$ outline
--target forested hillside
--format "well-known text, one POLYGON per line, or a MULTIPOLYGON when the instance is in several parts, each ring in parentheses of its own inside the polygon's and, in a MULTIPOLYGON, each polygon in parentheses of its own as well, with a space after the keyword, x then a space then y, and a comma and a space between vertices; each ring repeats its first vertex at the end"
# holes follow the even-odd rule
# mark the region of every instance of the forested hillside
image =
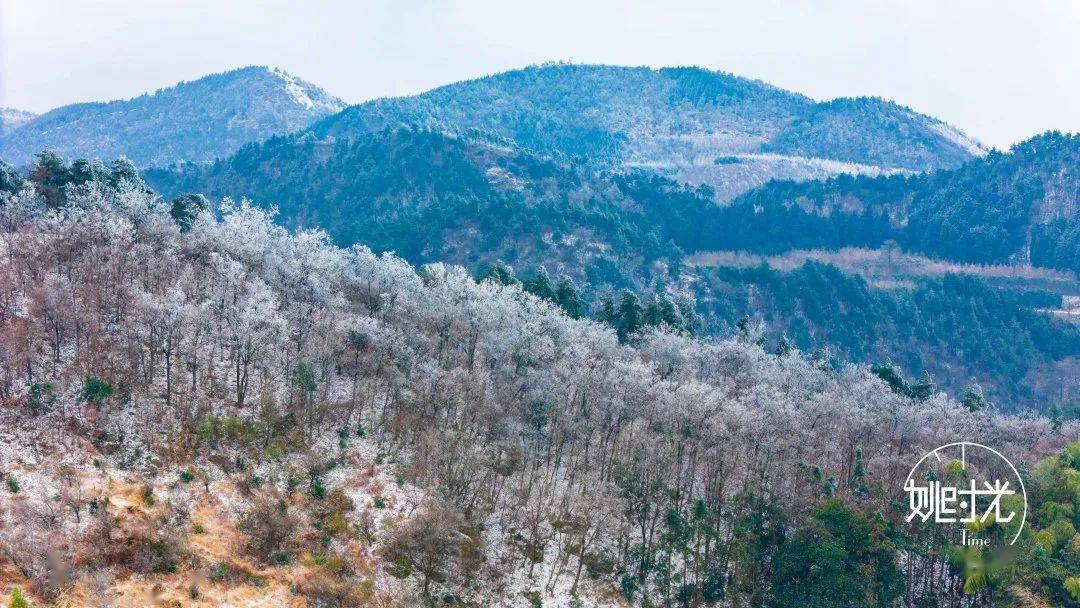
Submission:
POLYGON ((352 137, 404 125, 425 127, 461 134, 476 129, 510 139, 531 150, 547 154, 557 152, 594 165, 608 168, 634 166, 661 171, 684 182, 709 184, 718 198, 724 200, 773 178, 808 179, 843 173, 879 173, 884 169, 921 170, 955 166, 984 152, 980 145, 947 124, 878 98, 821 102, 757 81, 693 67, 660 69, 554 64, 521 69, 445 86, 414 97, 383 99, 354 106, 313 126, 318 136, 352 137))
POLYGON ((939 171, 912 176, 864 177, 844 176, 819 182, 773 182, 734 201, 730 213, 739 214, 742 223, 751 223, 755 229, 742 233, 748 240, 734 242, 727 248, 757 251, 780 251, 791 248, 836 248, 852 245, 873 247, 888 239, 894 239, 907 249, 946 259, 985 264, 1009 262, 1080 271, 1080 135, 1049 132, 1018 144, 1006 153, 995 152, 950 171, 939 171), (865 225, 864 230, 849 230, 853 223, 865 225), (864 222, 865 217, 881 218, 873 223, 864 222))
MULTIPOLYGON (((1080 180, 1075 172, 1080 160, 1080 136, 1048 133, 1019 144, 1007 153, 995 152, 953 170, 878 177, 843 176, 819 182, 774 181, 723 206, 711 205, 708 188, 686 188, 648 171, 596 172, 477 133, 456 136, 424 129, 396 128, 342 139, 301 134, 248 146, 235 155, 207 167, 189 165, 177 170, 148 171, 149 182, 165 193, 200 192, 213 196, 246 196, 281 207, 283 220, 297 226, 325 226, 341 244, 364 240, 377 249, 395 249, 414 261, 445 259, 467 264, 499 255, 517 257, 522 252, 504 244, 471 246, 469 259, 444 251, 445 230, 530 213, 534 223, 517 229, 571 231, 578 225, 590 225, 594 239, 610 240, 625 228, 640 260, 711 250, 737 250, 769 254, 795 249, 838 249, 849 245, 876 248, 895 240, 905 249, 952 261, 987 264, 1020 263, 1076 271, 1080 250, 1076 237, 1080 219, 1080 180)), ((495 233, 476 227, 478 234, 501 238, 519 236, 510 225, 495 233)))
MULTIPOLYGON (((625 339, 599 322, 572 318, 539 297, 442 263, 418 268, 360 245, 338 249, 321 231, 288 232, 257 207, 234 203, 210 210, 196 197, 167 202, 150 194, 125 162, 89 170, 91 177, 38 193, 33 185, 0 194, 0 581, 36 605, 132 601, 143 605, 482 606, 756 606, 838 608, 895 606, 1079 606, 1080 424, 1030 415, 1009 416, 901 379, 888 369, 831 362, 789 348, 773 355, 756 344, 753 333, 707 342, 661 328, 640 328, 625 339), (974 547, 960 552, 904 523, 903 481, 912 464, 930 448, 974 437, 1001 449, 1026 475, 1030 509, 1020 541, 1008 559, 974 547)), ((980 532, 995 539, 1014 532, 1017 525, 994 521, 980 532)))
POLYGON ((1048 291, 997 287, 975 276, 959 274, 923 278, 906 285, 876 287, 857 274, 846 274, 835 266, 809 261, 794 270, 782 271, 764 265, 740 269, 724 265, 698 269, 694 276, 695 293, 703 321, 719 327, 719 331, 745 327, 748 319, 760 324, 760 341, 771 348, 830 349, 834 355, 861 362, 891 362, 908 374, 925 378, 959 396, 975 390, 1001 409, 1034 408, 1049 414, 1075 400, 1080 392, 1080 328, 1073 322, 1057 320, 1041 311, 1062 308, 1062 296, 1048 291))
MULTIPOLYGON (((730 335, 744 316, 764 322, 766 343, 775 345, 783 333, 802 349, 830 348, 837 357, 865 362, 894 362, 914 377, 929 371, 940 385, 957 394, 978 383, 1000 407, 1062 408, 1080 389, 1076 372, 1080 351, 1076 326, 1033 310, 1063 308, 1063 297, 1080 295, 1075 278, 1048 289, 1021 284, 990 289, 978 277, 928 282, 920 277, 897 277, 916 289, 886 289, 832 270, 819 277, 813 267, 802 274, 737 272, 683 267, 684 257, 720 250, 773 253, 799 249, 880 248, 902 243, 903 249, 947 256, 962 239, 979 262, 998 262, 986 248, 1008 246, 1000 235, 1010 212, 996 201, 1016 199, 1052 218, 1075 208, 1075 177, 1070 173, 1076 138, 1048 134, 1005 154, 995 153, 952 172, 880 178, 839 178, 826 182, 770 184, 725 206, 717 206, 707 188, 689 188, 645 170, 602 171, 524 149, 513 142, 475 133, 458 136, 423 129, 397 128, 340 139, 305 133, 249 145, 231 157, 209 165, 145 172, 149 184, 169 198, 197 192, 213 199, 249 197, 263 206, 277 205, 282 224, 294 228, 325 228, 338 245, 364 244, 378 251, 392 251, 414 264, 440 261, 464 265, 478 272, 500 259, 526 278, 543 266, 553 276, 568 275, 596 308, 602 295, 628 286, 648 299, 659 292, 696 299, 703 332, 730 335), (929 219, 933 206, 932 201, 952 217, 937 224, 957 226, 955 233, 907 235, 929 219), (948 207, 966 200, 981 206, 983 213, 948 207), (967 231, 959 222, 985 223, 967 231), (1025 299, 1031 290, 1048 292, 1025 299)), ((1068 238, 1054 240, 1056 255, 1071 259, 1068 238)), ((1061 219, 1067 234, 1077 221, 1061 219)))
POLYGON ((140 166, 164 166, 179 161, 205 162, 230 154, 244 144, 301 129, 315 121, 340 110, 345 104, 316 86, 276 69, 247 67, 198 79, 131 99, 107 102, 79 103, 58 108, 27 121, 7 134, 0 133, 0 159, 17 166, 30 163, 36 154, 47 149, 67 157, 110 159, 126 156, 140 166))
MULTIPOLYGON (((324 227, 339 245, 363 243, 378 251, 392 251, 414 263, 444 261, 476 268, 500 258, 524 268, 547 263, 553 272, 571 272, 580 278, 599 260, 626 262, 631 278, 644 262, 670 256, 676 251, 675 238, 685 238, 694 231, 666 201, 657 198, 642 206, 623 194, 617 182, 605 176, 520 149, 515 143, 476 136, 454 136, 435 131, 400 128, 344 139, 318 139, 306 133, 247 146, 234 155, 208 166, 189 165, 175 170, 146 171, 148 182, 169 197, 198 192, 215 199, 251 197, 263 204, 277 206, 284 224, 291 227, 324 227)), ((714 206, 707 200, 694 198, 685 202, 697 214, 710 213, 714 206)))

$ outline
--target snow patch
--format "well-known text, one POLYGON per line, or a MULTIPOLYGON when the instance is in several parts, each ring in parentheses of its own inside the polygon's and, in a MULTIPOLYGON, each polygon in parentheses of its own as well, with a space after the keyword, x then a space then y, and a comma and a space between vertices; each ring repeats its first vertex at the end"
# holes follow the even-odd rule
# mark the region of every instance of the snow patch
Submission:
POLYGON ((285 82, 286 90, 295 102, 309 110, 314 109, 315 103, 299 83, 296 78, 279 69, 274 68, 272 72, 285 82))
POLYGON ((965 134, 958 129, 944 122, 934 121, 931 125, 932 129, 941 136, 962 148, 974 157, 979 157, 983 156, 987 153, 987 149, 978 141, 965 134))

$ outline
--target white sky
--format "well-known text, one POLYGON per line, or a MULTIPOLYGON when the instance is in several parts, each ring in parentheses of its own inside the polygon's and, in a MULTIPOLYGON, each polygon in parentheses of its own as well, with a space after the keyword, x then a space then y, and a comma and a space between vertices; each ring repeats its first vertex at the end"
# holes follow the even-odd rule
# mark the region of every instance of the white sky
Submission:
POLYGON ((40 111, 68 103, 128 97, 210 73, 250 64, 278 66, 352 102, 385 96, 416 93, 438 85, 544 61, 562 60, 630 65, 698 65, 760 79, 821 99, 855 95, 881 95, 948 121, 989 144, 1003 147, 1047 129, 1080 131, 1080 0, 780 0, 652 2, 592 0, 476 1, 239 0, 0 0, 0 105, 40 111))

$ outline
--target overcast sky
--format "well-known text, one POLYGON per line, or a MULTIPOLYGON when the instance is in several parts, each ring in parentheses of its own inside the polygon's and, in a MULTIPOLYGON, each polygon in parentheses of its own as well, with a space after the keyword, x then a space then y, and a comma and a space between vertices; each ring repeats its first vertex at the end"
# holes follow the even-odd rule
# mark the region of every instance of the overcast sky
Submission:
POLYGON ((278 66, 352 102, 419 92, 437 85, 535 63, 559 60, 630 65, 698 65, 760 79, 821 99, 857 95, 881 95, 948 121, 989 144, 1002 147, 1048 129, 1080 131, 1080 0, 879 1, 865 0, 782 0, 666 2, 536 0, 530 3, 492 0, 454 2, 325 0, 286 1, 202 0, 0 0, 0 105, 41 112, 71 102, 128 97, 210 73, 250 64, 278 66))

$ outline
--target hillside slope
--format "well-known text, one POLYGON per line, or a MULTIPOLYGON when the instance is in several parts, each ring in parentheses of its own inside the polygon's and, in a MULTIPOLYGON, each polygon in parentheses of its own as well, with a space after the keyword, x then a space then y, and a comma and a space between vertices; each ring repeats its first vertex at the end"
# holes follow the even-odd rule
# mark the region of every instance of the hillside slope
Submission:
POLYGON ((898 241, 904 248, 955 261, 986 264, 997 263, 1029 264, 1080 272, 1080 135, 1049 132, 1018 144, 1006 153, 995 152, 954 169, 912 176, 864 177, 841 177, 819 182, 774 182, 734 200, 729 212, 740 217, 740 224, 756 228, 745 232, 747 239, 727 248, 774 252, 802 248, 835 249, 846 246, 876 246, 888 238, 898 241), (889 222, 874 234, 844 229, 855 217, 868 215, 888 216, 889 222))
MULTIPOLYGON (((594 302, 614 288, 630 287, 647 294, 668 290, 696 298, 703 332, 730 335, 744 316, 763 322, 766 343, 776 344, 782 335, 805 351, 826 347, 838 356, 857 361, 894 361, 910 375, 931 371, 938 384, 958 394, 977 381, 1003 407, 1044 409, 1063 404, 1080 386, 1075 371, 1080 363, 1080 330, 1032 309, 1063 307, 1061 293, 1016 294, 1016 285, 984 286, 979 278, 899 277, 913 290, 882 287, 831 268, 812 266, 793 273, 732 272, 682 265, 682 257, 717 250, 781 251, 831 246, 849 240, 876 249, 899 234, 887 211, 872 205, 822 215, 794 204, 741 201, 721 208, 708 195, 646 172, 599 172, 486 138, 398 128, 331 142, 306 133, 248 146, 235 155, 208 166, 187 166, 183 170, 145 172, 150 185, 170 198, 187 193, 204 193, 213 199, 250 197, 262 206, 277 205, 280 223, 293 228, 325 228, 339 245, 364 244, 378 251, 393 251, 413 263, 440 261, 464 265, 476 271, 500 258, 526 276, 542 265, 553 275, 568 274, 594 302)), ((889 178, 884 185, 906 184, 901 178, 889 178)), ((1062 283, 1070 296, 1074 280, 1062 283)))
POLYGON ((804 179, 841 173, 878 173, 884 170, 920 170, 954 167, 984 151, 978 144, 942 122, 892 103, 874 99, 840 100, 822 103, 762 82, 698 68, 670 68, 658 69, 587 65, 541 65, 448 85, 414 97, 383 99, 354 106, 313 126, 316 135, 350 136, 409 124, 460 133, 475 129, 491 132, 541 152, 557 152, 605 167, 640 166, 662 171, 685 182, 711 184, 721 201, 772 178, 804 179))
MULTIPOLYGON (((1035 598, 1031 603, 1077 608, 1068 591, 1079 499, 1070 489, 1080 471, 1080 425, 1036 416, 1007 416, 858 365, 836 365, 793 351, 770 355, 749 336, 706 342, 661 329, 643 330, 625 345, 601 323, 574 319, 518 288, 474 279, 460 268, 438 264, 421 269, 361 247, 337 249, 319 232, 289 233, 256 207, 231 204, 211 212, 177 209, 128 181, 72 184, 58 206, 28 189, 0 194, 0 588, 18 587, 37 605, 288 606, 298 608, 456 605, 621 607, 687 597, 687 605, 810 606, 923 605, 942 595, 952 604, 1035 598), (989 587, 980 571, 949 567, 937 538, 903 520, 907 510, 896 500, 912 462, 935 447, 974 436, 1008 454, 1025 474, 1030 505, 1014 560, 989 587), (941 581, 931 594, 922 580, 941 581)), ((982 531, 999 542, 1021 526, 999 521, 982 531)))
POLYGON ((583 278, 596 270, 606 274, 613 264, 624 271, 596 281, 622 284, 641 281, 643 265, 652 260, 676 258, 680 249, 693 249, 702 219, 720 210, 705 197, 668 198, 653 188, 674 184, 644 179, 631 196, 631 176, 601 173, 518 147, 515 143, 483 137, 451 135, 435 131, 400 128, 360 134, 352 138, 318 138, 306 133, 249 145, 230 157, 206 166, 189 165, 172 170, 151 170, 144 173, 152 187, 170 197, 185 193, 202 193, 214 199, 249 197, 264 206, 275 205, 285 226, 324 228, 341 246, 362 243, 378 251, 392 251, 414 263, 442 261, 476 268, 500 258, 522 268, 546 263, 550 269, 583 278))
POLYGON ((14 165, 25 165, 41 150, 50 149, 63 156, 110 159, 125 155, 139 166, 166 165, 179 161, 203 162, 227 155, 246 143, 297 130, 341 109, 346 104, 313 85, 279 70, 260 67, 248 67, 208 76, 131 99, 101 103, 81 103, 58 108, 33 119, 0 141, 0 158, 14 165))

